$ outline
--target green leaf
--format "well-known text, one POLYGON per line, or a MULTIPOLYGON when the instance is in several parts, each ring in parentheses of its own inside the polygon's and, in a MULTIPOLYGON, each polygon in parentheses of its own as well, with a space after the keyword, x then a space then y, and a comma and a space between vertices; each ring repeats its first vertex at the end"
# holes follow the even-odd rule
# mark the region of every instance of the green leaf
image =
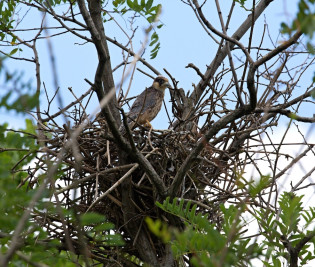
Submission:
POLYGON ((36 135, 36 128, 37 128, 35 124, 33 124, 33 121, 29 119, 25 119, 26 127, 26 128, 24 132, 29 133, 35 135, 36 135))
POLYGON ((302 206, 302 201, 303 196, 297 196, 293 193, 284 192, 281 196, 280 198, 279 205, 281 209, 280 217, 283 223, 282 229, 282 233, 285 235, 291 234, 291 233, 296 231, 297 229, 298 224, 300 220, 300 216, 303 209, 302 206))
POLYGON ((137 0, 134 0, 132 9, 137 12, 141 12, 142 11, 142 7, 141 4, 139 5, 137 0))
POLYGON ((107 235, 104 237, 104 241, 107 246, 121 246, 125 245, 125 243, 122 238, 121 235, 117 234, 110 234, 112 235, 107 235))
POLYGON ((315 49, 314 45, 310 42, 307 42, 307 48, 309 52, 313 55, 315 55, 315 49))
POLYGON ((94 227, 94 230, 97 231, 107 231, 111 230, 115 228, 115 225, 114 224, 109 222, 104 222, 106 223, 101 223, 101 224, 94 227))
POLYGON ((281 33, 285 34, 289 34, 293 31, 292 30, 286 23, 282 22, 280 28, 281 26, 281 33))
POLYGON ((153 46, 154 44, 158 42, 158 38, 154 38, 153 41, 150 42, 149 46, 153 46))
POLYGON ((105 221, 107 221, 106 220, 105 216, 94 212, 84 213, 80 218, 81 220, 81 224, 86 226, 88 225, 92 225, 101 223, 105 221))
POLYGON ((153 221, 153 219, 149 217, 146 217, 145 220, 146 224, 147 222, 148 227, 152 233, 153 233, 158 237, 165 243, 169 242, 171 239, 171 233, 169 232, 167 224, 159 220, 157 220, 153 221))
POLYGON ((22 94, 11 104, 6 106, 8 110, 9 109, 13 109, 17 111, 18 112, 25 112, 26 110, 30 110, 34 108, 39 102, 38 92, 33 95, 29 94, 22 94))
POLYGON ((127 4, 132 10, 134 8, 134 4, 131 0, 127 0, 127 4))
POLYGON ((160 48, 160 42, 158 42, 152 50, 151 53, 155 52, 159 52, 158 51, 160 48))
POLYGON ((117 7, 120 5, 121 5, 126 2, 125 1, 125 0, 114 0, 113 3, 114 6, 117 7))
POLYGON ((149 11, 152 6, 153 2, 153 0, 148 0, 146 4, 145 5, 146 10, 149 11))
POLYGON ((19 49, 20 48, 14 48, 9 54, 10 56, 16 53, 19 49))
POLYGON ((272 260, 273 264, 274 267, 281 267, 281 262, 278 257, 274 256, 272 256, 272 260))
POLYGON ((258 194, 270 184, 270 175, 264 176, 265 175, 261 176, 258 182, 249 184, 249 189, 248 189, 251 196, 254 197, 258 194))

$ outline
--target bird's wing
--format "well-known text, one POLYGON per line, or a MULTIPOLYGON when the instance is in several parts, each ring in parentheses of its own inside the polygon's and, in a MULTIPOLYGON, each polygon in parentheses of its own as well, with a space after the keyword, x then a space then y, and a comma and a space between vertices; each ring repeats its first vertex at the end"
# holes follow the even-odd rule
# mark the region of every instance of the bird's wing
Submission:
POLYGON ((128 115, 132 118, 135 119, 134 117, 137 116, 140 112, 143 113, 146 109, 151 107, 154 106, 155 100, 154 102, 155 96, 154 98, 155 91, 151 88, 147 88, 137 97, 132 106, 128 115))

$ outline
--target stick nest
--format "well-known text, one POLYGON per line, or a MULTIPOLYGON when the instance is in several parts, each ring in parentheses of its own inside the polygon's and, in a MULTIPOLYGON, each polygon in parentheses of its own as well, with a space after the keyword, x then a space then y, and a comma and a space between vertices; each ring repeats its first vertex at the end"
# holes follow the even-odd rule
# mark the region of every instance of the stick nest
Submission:
MULTIPOLYGON (((120 233, 126 242, 125 251, 132 254, 133 245, 128 243, 128 234, 123 229, 125 223, 122 208, 122 198, 124 193, 122 185, 114 186, 127 172, 134 168, 133 172, 126 178, 132 188, 133 195, 130 199, 136 210, 135 218, 150 216, 152 218, 164 218, 167 223, 167 216, 155 204, 156 200, 162 202, 150 181, 140 166, 135 168, 136 163, 131 161, 127 154, 123 163, 121 159, 121 152, 111 137, 105 121, 100 115, 95 120, 86 125, 70 148, 66 150, 60 169, 57 175, 55 185, 59 201, 65 209, 75 209, 77 213, 84 213, 88 210, 105 215, 108 220, 115 225, 115 229, 120 233), (100 196, 110 188, 110 192, 98 202, 100 196), (97 204, 91 206, 97 200, 97 204)), ((219 209, 219 204, 231 198, 235 198, 231 190, 235 185, 235 180, 232 174, 236 168, 237 156, 218 149, 209 143, 195 160, 178 191, 177 197, 198 204, 198 212, 205 214, 211 222, 220 226, 221 221, 219 209)), ((145 156, 150 154, 147 158, 163 181, 167 189, 172 184, 174 177, 188 155, 202 135, 199 131, 178 131, 174 130, 156 131, 150 131, 144 128, 137 128, 132 131, 134 141, 137 148, 145 156)), ((71 137, 70 127, 65 125, 61 128, 51 122, 46 129, 46 134, 51 135, 47 147, 50 162, 56 161, 59 153, 71 137)), ((36 214, 36 219, 51 232, 51 237, 61 238, 61 231, 52 230, 52 221, 42 218, 36 214)), ((83 119, 79 111, 75 110, 71 117, 75 125, 80 125, 83 119)), ((160 241, 153 238, 152 242, 158 251, 164 248, 160 241)), ((29 179, 29 185, 35 184, 39 179, 32 175, 29 179)), ((78 232, 70 230, 70 236, 74 239, 78 232)), ((37 164, 48 162, 44 155, 37 164)), ((226 142, 226 139, 216 140, 217 144, 226 142)))

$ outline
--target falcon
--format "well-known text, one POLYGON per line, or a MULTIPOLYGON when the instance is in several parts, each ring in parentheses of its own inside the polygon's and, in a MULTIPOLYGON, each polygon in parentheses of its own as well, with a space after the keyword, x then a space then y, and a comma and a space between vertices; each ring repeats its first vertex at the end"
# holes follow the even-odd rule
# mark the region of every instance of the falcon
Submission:
MULTIPOLYGON (((127 121, 128 125, 131 130, 136 127, 137 124, 146 125, 152 128, 152 126, 150 123, 158 114, 161 108, 164 97, 166 87, 167 88, 171 88, 170 83, 169 85, 168 79, 162 76, 159 76, 154 79, 153 83, 150 87, 145 89, 136 99, 133 104, 127 116, 127 121)), ((123 136, 126 132, 126 130, 123 123, 120 128, 120 131, 123 136)))

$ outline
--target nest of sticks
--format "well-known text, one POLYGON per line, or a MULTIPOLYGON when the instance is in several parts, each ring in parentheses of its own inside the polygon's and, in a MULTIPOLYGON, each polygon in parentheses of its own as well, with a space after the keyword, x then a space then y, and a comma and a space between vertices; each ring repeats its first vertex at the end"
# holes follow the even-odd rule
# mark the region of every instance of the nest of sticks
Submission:
MULTIPOLYGON (((122 210, 122 197, 124 193, 120 184, 126 178, 130 179, 134 197, 131 201, 136 208, 137 216, 159 218, 162 212, 155 204, 158 199, 154 187, 142 169, 135 162, 129 161, 127 156, 127 163, 122 164, 120 150, 110 136, 106 122, 101 116, 97 116, 94 120, 86 125, 69 148, 65 150, 61 166, 55 182, 56 192, 59 197, 59 201, 65 209, 73 208, 79 213, 91 211, 105 215, 126 241, 129 235, 123 230, 124 222, 122 210)), ((188 200, 198 204, 198 212, 206 214, 211 222, 220 226, 220 220, 219 204, 235 197, 230 189, 235 186, 234 171, 239 160, 236 152, 235 154, 216 148, 221 146, 227 140, 223 138, 214 141, 217 145, 207 144, 188 172, 177 196, 182 199, 188 200)), ((145 155, 167 187, 170 186, 179 168, 202 135, 199 131, 176 131, 172 130, 156 131, 141 127, 133 130, 133 139, 138 150, 145 155)), ((70 139, 71 133, 68 126, 60 127, 52 121, 47 124, 46 133, 51 136, 45 148, 50 162, 56 161, 61 150, 65 147, 65 143, 70 139)), ((62 238, 62 231, 57 231, 54 227, 51 220, 47 220, 36 214, 36 219, 56 238, 62 238)), ((84 117, 76 107, 69 117, 75 125, 80 125, 84 117)), ((37 183, 39 179, 34 176, 29 178, 29 185, 37 183)), ((162 248, 160 240, 152 240, 156 247, 162 248)), ((128 245, 128 240, 125 251, 132 253, 132 244, 128 245)), ((76 238, 77 232, 73 231, 69 233, 72 238, 76 238)), ((44 162, 43 158, 39 158, 38 167, 44 162)))

